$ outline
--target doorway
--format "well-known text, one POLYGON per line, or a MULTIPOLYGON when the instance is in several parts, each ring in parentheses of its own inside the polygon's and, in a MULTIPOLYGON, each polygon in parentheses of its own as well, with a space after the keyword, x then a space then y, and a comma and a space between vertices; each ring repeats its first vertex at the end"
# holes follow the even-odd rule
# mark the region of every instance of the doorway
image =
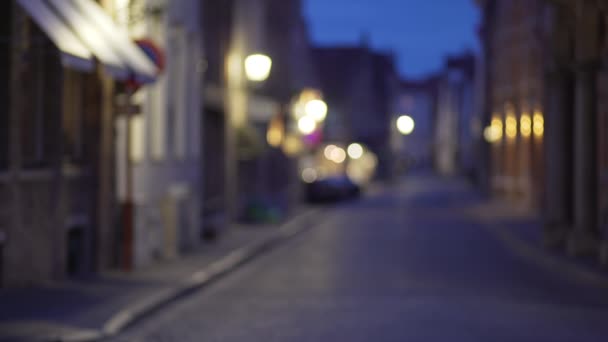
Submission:
POLYGON ((74 277, 83 275, 85 271, 86 259, 86 249, 85 230, 83 226, 74 226, 68 229, 66 240, 66 272, 69 277, 74 277))
POLYGON ((203 137, 204 169, 203 176, 203 224, 202 237, 207 240, 213 240, 223 224, 225 220, 225 130, 225 116, 223 111, 214 109, 206 108, 204 112, 203 137))

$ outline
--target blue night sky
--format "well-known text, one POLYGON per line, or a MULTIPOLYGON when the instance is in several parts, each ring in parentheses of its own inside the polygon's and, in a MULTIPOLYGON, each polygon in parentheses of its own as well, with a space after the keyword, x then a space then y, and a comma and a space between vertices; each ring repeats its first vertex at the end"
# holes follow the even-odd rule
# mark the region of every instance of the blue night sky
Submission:
POLYGON ((473 0, 304 0, 306 14, 310 27, 311 37, 314 43, 319 45, 346 44, 358 44, 361 40, 362 32, 368 32, 371 46, 382 50, 394 52, 401 74, 408 77, 420 77, 439 69, 443 62, 443 57, 449 53, 457 53, 469 48, 477 50, 476 28, 479 21, 479 15, 473 0))

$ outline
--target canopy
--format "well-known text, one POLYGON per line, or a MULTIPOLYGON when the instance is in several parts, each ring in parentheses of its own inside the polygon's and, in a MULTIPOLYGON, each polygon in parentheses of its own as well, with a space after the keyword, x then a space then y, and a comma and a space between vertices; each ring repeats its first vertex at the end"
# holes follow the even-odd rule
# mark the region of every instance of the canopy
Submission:
POLYGON ((113 77, 120 80, 124 80, 133 77, 140 82, 151 82, 155 80, 158 71, 155 65, 129 36, 127 30, 117 25, 98 3, 91 0, 18 0, 21 5, 44 31, 64 55, 64 65, 81 70, 92 70, 93 55, 101 63, 106 71, 113 77))

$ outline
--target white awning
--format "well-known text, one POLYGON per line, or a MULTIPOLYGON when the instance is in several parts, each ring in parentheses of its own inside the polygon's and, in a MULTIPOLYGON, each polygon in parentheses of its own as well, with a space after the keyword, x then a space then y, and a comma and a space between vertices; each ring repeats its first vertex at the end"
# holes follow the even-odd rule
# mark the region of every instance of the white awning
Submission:
POLYGON ((67 0, 46 0, 68 24, 77 35, 86 45, 103 65, 107 72, 115 78, 122 80, 129 78, 129 71, 126 64, 118 55, 113 47, 100 31, 82 12, 73 1, 67 0))
POLYGON ((158 73, 157 67, 136 43, 132 41, 127 30, 117 25, 109 15, 94 0, 18 0, 22 6, 38 24, 63 53, 63 63, 78 69, 89 71, 93 69, 93 56, 95 56, 109 74, 116 79, 123 80, 133 76, 138 81, 144 83, 155 81, 158 73))
POLYGON ((66 67, 70 67, 82 71, 91 71, 94 67, 94 62, 92 53, 81 41, 48 6, 44 0, 18 0, 18 2, 23 8, 46 34, 62 53, 62 62, 66 67))
POLYGON ((91 0, 71 0, 79 9, 91 24, 95 26, 109 44, 140 82, 150 82, 155 80, 158 72, 158 68, 136 43, 129 37, 129 32, 124 28, 116 24, 110 16, 95 2, 91 0))

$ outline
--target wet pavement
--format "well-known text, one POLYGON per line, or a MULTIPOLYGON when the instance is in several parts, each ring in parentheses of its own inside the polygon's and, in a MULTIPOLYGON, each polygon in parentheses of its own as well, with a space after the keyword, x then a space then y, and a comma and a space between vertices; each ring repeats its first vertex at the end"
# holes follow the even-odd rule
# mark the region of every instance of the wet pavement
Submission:
POLYGON ((414 177, 402 184, 327 211, 320 224, 277 249, 256 259, 205 289, 168 306, 129 329, 114 341, 537 341, 608 341, 608 290, 538 265, 517 255, 470 214, 470 208, 480 201, 479 197, 461 182, 437 180, 431 177, 414 177))

